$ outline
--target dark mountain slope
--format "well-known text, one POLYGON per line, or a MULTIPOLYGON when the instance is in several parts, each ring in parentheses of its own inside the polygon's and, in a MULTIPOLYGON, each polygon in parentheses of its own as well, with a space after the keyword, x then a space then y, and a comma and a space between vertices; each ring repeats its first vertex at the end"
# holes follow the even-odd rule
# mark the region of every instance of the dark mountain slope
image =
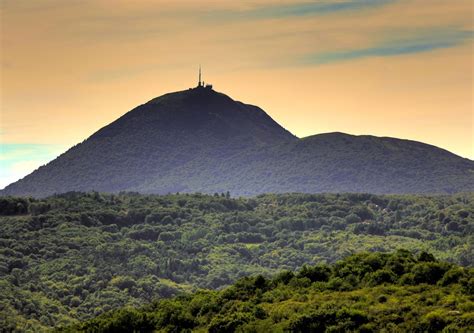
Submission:
MULTIPOLYGON (((282 145, 267 154, 265 160, 257 162, 257 166, 250 165, 254 170, 261 165, 273 166, 266 171, 276 182, 265 182, 266 178, 254 179, 248 181, 265 192, 359 192, 382 193, 449 193, 474 190, 474 162, 457 156, 440 148, 414 141, 368 136, 354 136, 341 133, 329 133, 307 137, 296 142, 282 145)), ((250 173, 244 171, 242 175, 250 173)))
POLYGON ((230 191, 235 195, 252 195, 268 192, 361 192, 384 193, 446 193, 474 191, 474 162, 457 156, 439 148, 414 141, 368 136, 355 136, 339 133, 320 134, 299 140, 275 122, 260 108, 235 101, 225 95, 206 88, 195 88, 162 96, 136 108, 97 132, 85 141, 23 179, 5 188, 0 194, 44 196, 59 192, 96 190, 105 192, 134 191, 149 193, 190 192, 199 191, 209 193, 230 191))
MULTIPOLYGON (((163 184, 168 183, 165 178, 172 174, 174 169, 191 161, 199 160, 201 166, 207 162, 214 164, 237 153, 246 149, 299 140, 275 122, 260 108, 234 101, 227 96, 205 88, 197 88, 164 95, 136 108, 94 134, 89 139, 74 147, 53 161, 37 170, 23 179, 6 187, 2 194, 28 195, 41 196, 74 190, 84 191, 93 190, 109 192, 132 189, 144 184, 154 183, 163 184)), ((174 183, 168 186, 158 186, 157 191, 162 193, 188 190, 186 185, 174 183)))
MULTIPOLYGON (((182 179, 187 179, 191 190, 212 193, 228 190, 235 195, 252 195, 264 193, 304 192, 308 193, 327 192, 411 193, 449 193, 474 191, 474 162, 457 156, 440 148, 414 141, 368 136, 356 136, 340 133, 326 133, 269 147, 250 149, 224 160, 219 164, 201 165, 202 160, 196 160, 176 168, 160 182, 178 182, 182 179)), ((157 183, 147 183, 132 189, 139 192, 152 193, 161 185, 157 183)))

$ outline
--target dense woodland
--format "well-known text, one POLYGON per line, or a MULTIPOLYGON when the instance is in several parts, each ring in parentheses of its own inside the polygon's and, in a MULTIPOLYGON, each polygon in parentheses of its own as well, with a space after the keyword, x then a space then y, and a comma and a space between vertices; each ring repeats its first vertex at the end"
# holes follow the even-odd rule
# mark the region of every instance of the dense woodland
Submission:
MULTIPOLYGON (((264 195, 252 198, 231 198, 229 194, 201 195, 180 194, 163 196, 128 193, 113 194, 87 193, 69 193, 41 199, 2 197, 0 201, 0 326, 6 330, 39 331, 88 320, 114 309, 141 306, 145 303, 201 289, 221 289, 246 276, 264 276, 261 291, 242 296, 228 296, 229 302, 220 300, 227 292, 200 291, 192 296, 183 296, 159 303, 183 307, 184 315, 189 317, 189 328, 214 327, 216 332, 222 329, 226 316, 236 313, 238 325, 256 325, 254 330, 264 330, 265 325, 275 325, 279 330, 304 324, 306 316, 325 316, 330 319, 346 315, 344 311, 362 311, 365 304, 373 304, 381 311, 387 307, 387 314, 396 325, 399 317, 414 323, 418 312, 395 305, 398 298, 409 304, 422 302, 418 311, 429 323, 441 315, 444 325, 464 325, 465 314, 473 311, 469 283, 456 281, 452 287, 442 281, 452 269, 461 271, 460 279, 473 272, 444 262, 469 267, 474 264, 474 194, 461 194, 450 196, 429 196, 350 194, 298 194, 264 195), (301 274, 302 266, 331 264, 354 253, 364 251, 392 252, 398 249, 407 249, 417 257, 424 251, 431 253, 444 263, 425 264, 405 253, 409 267, 399 271, 388 267, 386 255, 376 256, 384 270, 380 281, 394 284, 387 286, 370 281, 373 271, 365 270, 359 274, 339 275, 335 266, 322 266, 330 273, 327 281, 306 281, 301 274), (213 306, 227 306, 215 317, 216 309, 189 311, 188 302, 199 298, 213 306), (282 270, 300 271, 286 283, 275 282, 282 270), (417 271, 437 271, 434 281, 416 280, 417 271), (454 305, 445 310, 446 296, 454 305), (314 304, 322 304, 321 313, 315 310, 314 304), (378 302, 380 295, 385 295, 386 301, 378 302), (252 317, 262 315, 258 323, 252 317), (343 303, 354 304, 345 309, 343 303)), ((382 323, 372 323, 378 312, 363 312, 358 328, 375 329, 382 323)), ((153 313, 150 320, 159 320, 154 307, 137 310, 137 316, 153 313)), ((239 290, 239 286, 254 283, 256 278, 246 278, 228 290, 239 290)), ((124 315, 133 310, 113 311, 113 322, 124 311, 124 315)), ((328 329, 341 320, 328 319, 328 329)), ((365 260, 364 255, 344 261, 365 260)))
POLYGON ((474 332, 474 269, 436 261, 432 255, 424 252, 415 257, 409 252, 400 250, 392 254, 366 253, 351 256, 332 265, 305 266, 296 273, 284 271, 270 279, 260 275, 241 279, 233 285, 221 291, 199 291, 191 295, 183 295, 172 299, 158 301, 139 309, 125 308, 102 315, 95 319, 58 331, 65 332, 149 332, 156 330, 163 332, 188 332, 192 331, 216 333, 221 332, 349 332, 474 332))

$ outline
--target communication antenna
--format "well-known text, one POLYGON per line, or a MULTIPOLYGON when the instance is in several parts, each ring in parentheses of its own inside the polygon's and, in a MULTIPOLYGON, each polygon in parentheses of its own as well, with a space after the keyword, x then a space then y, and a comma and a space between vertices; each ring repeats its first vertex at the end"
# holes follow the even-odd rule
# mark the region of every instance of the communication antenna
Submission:
POLYGON ((199 65, 199 78, 198 85, 199 87, 202 86, 201 77, 201 65, 199 65))

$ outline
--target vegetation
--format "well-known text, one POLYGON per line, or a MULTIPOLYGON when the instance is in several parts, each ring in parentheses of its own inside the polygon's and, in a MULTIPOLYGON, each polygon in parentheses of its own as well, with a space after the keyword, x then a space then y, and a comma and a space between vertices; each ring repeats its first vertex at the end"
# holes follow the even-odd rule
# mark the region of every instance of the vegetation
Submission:
MULTIPOLYGON (((0 327, 37 332, 52 326, 65 325, 92 318, 110 310, 122 307, 137 307, 156 298, 166 298, 201 288, 220 289, 245 276, 272 276, 283 270, 296 270, 306 265, 333 263, 353 253, 364 251, 390 252, 403 247, 415 253, 430 252, 440 259, 465 266, 472 266, 474 262, 474 194, 447 196, 380 196, 365 194, 332 194, 310 195, 302 194, 264 195, 253 198, 230 198, 230 194, 200 195, 177 194, 163 196, 128 193, 114 195, 94 193, 71 193, 40 199, 6 197, 0 199, 0 310, 0 327)), ((351 287, 343 297, 351 297, 358 292, 351 287)), ((389 273, 376 277, 382 280, 395 278, 389 273)), ((357 280, 352 287, 367 288, 357 280)), ((437 284, 444 274, 430 282, 437 284)), ((337 290, 325 287, 328 293, 337 290)), ((381 285, 380 293, 387 294, 381 285)), ((419 292, 427 297, 429 292, 419 292)))
POLYGON ((107 313, 97 318, 59 331, 90 332, 149 332, 156 330, 163 332, 297 332, 468 332, 474 331, 474 270, 435 260, 431 254, 422 251, 416 259, 410 252, 400 250, 392 254, 366 253, 351 256, 332 265, 305 266, 296 273, 284 271, 270 279, 260 275, 241 279, 233 285, 221 291, 202 291, 168 300, 161 300, 139 309, 125 308, 107 313))
POLYGON ((274 121, 260 108, 234 101, 229 97, 209 89, 192 89, 162 96, 137 107, 38 170, 0 191, 4 195, 24 195, 40 197, 70 191, 90 191, 111 192, 128 191, 159 194, 182 192, 192 193, 196 192, 211 193, 229 191, 235 195, 253 196, 257 194, 299 192, 309 193, 328 192, 408 193, 453 193, 474 191, 474 161, 462 158, 439 148, 413 141, 369 136, 356 136, 339 133, 322 134, 300 139, 294 136, 274 121))

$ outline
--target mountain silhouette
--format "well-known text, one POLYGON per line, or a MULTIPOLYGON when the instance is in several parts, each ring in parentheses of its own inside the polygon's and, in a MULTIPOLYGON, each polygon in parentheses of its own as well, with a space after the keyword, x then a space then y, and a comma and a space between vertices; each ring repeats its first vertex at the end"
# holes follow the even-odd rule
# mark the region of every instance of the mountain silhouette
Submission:
POLYGON ((433 146, 414 141, 368 136, 354 136, 341 133, 321 134, 299 139, 278 124, 260 108, 239 102, 208 87, 199 86, 192 89, 163 95, 137 107, 95 133, 54 160, 1 191, 1 195, 22 195, 39 197, 70 191, 96 191, 105 192, 134 191, 146 193, 197 192, 209 193, 230 191, 234 195, 254 195, 267 192, 360 192, 383 193, 450 193, 474 190, 474 162, 433 146))

